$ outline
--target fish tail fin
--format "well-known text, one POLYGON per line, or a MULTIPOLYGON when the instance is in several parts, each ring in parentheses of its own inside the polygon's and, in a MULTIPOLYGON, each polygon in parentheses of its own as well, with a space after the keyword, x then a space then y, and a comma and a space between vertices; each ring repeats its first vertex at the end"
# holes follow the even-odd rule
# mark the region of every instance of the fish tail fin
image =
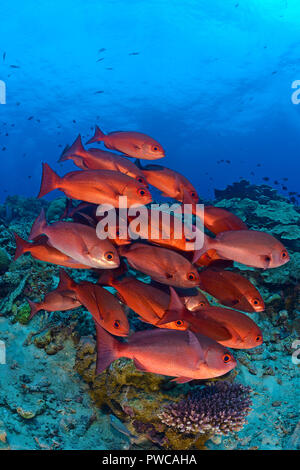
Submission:
POLYGON ((43 163, 43 169, 42 180, 40 189, 39 193, 37 197, 40 198, 42 197, 53 190, 58 188, 59 186, 60 178, 51 168, 47 163, 43 163))
POLYGON ((40 309, 40 308, 39 304, 36 303, 28 299, 27 300, 27 301, 30 307, 31 312, 29 318, 30 321, 36 314, 40 309))
POLYGON ((28 242, 20 237, 17 233, 13 232, 14 237, 16 242, 16 249, 14 257, 14 260, 16 260, 23 254, 27 251, 29 251, 30 246, 29 242, 28 242))
POLYGON ((162 318, 157 322, 156 321, 156 325, 161 325, 173 322, 179 320, 188 320, 187 316, 188 317, 186 309, 176 291, 173 287, 170 287, 170 299, 168 308, 165 312, 162 318))
POLYGON ((135 159, 135 160, 134 162, 137 167, 142 170, 144 169, 142 166, 140 159, 135 159))
POLYGON ((94 142, 103 141, 105 137, 105 135, 97 125, 95 127, 95 131, 94 136, 90 139, 88 140, 86 144, 90 144, 94 142))
POLYGON ((74 280, 62 269, 60 269, 59 272, 59 283, 57 287, 57 290, 63 291, 64 290, 73 290, 76 288, 76 284, 74 280))
POLYGON ((121 262, 120 266, 118 268, 111 270, 103 270, 103 273, 99 275, 98 282, 101 285, 107 285, 112 287, 116 284, 117 280, 118 277, 124 274, 128 271, 127 267, 124 262, 121 262))
POLYGON ((121 357, 120 353, 121 345, 115 338, 103 329, 100 325, 95 322, 97 343, 96 346, 97 353, 96 368, 96 375, 98 375, 104 371, 110 364, 120 357, 121 357))
POLYGON ((47 226, 46 218, 44 209, 42 209, 40 214, 36 219, 33 224, 29 237, 29 240, 33 240, 37 238, 39 235, 43 234, 45 229, 47 226))
POLYGON ((70 147, 66 148, 64 152, 62 154, 58 162, 62 162, 72 158, 73 155, 85 156, 86 152, 86 151, 83 146, 82 141, 80 133, 74 142, 70 147))
POLYGON ((202 248, 199 249, 194 251, 194 254, 192 262, 195 263, 199 260, 199 258, 211 248, 214 241, 214 240, 205 234, 203 234, 203 244, 202 248))
POLYGON ((101 274, 100 275, 98 279, 98 284, 103 285, 105 285, 113 287, 115 277, 113 273, 108 270, 102 270, 105 271, 101 274), (106 271, 108 272, 105 272, 106 271))
POLYGON ((66 201, 66 203, 64 211, 60 217, 59 220, 62 220, 69 217, 72 217, 71 212, 73 208, 72 199, 67 198, 66 201))

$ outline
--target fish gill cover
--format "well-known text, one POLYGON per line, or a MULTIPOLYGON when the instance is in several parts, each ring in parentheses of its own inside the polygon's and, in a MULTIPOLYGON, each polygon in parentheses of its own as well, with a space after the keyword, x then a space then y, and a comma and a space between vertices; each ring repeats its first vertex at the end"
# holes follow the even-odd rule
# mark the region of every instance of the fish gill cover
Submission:
POLYGON ((298 82, 299 8, 297 0, 239 1, 94 1, 32 2, 1 3, 0 58, 0 128, 1 176, 0 199, 0 449, 204 449, 299 449, 299 408, 295 393, 299 384, 299 306, 300 251, 298 82), (121 237, 121 218, 111 226, 116 235, 105 241, 98 238, 101 219, 96 205, 108 203, 121 211, 119 196, 126 195, 130 204, 147 204, 147 216, 151 201, 192 205, 194 225, 200 218, 205 227, 203 247, 191 253, 186 247, 187 238, 164 239, 164 222, 158 221, 159 236, 145 241, 131 241, 137 229, 126 215, 131 231, 121 237), (112 427, 111 414, 121 421, 112 427), (194 206, 200 198, 204 211, 194 206), (206 407, 200 399, 211 397, 206 407), (197 424, 190 426, 190 416, 197 424))

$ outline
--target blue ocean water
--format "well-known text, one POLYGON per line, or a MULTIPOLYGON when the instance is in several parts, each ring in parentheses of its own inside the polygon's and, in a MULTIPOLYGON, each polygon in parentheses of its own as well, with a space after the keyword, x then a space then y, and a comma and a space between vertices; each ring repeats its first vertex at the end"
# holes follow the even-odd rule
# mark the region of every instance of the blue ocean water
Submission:
POLYGON ((203 197, 212 197, 214 188, 223 188, 242 177, 254 183, 262 183, 264 177, 270 178, 267 184, 278 188, 283 193, 298 192, 300 107, 292 103, 292 83, 299 78, 300 6, 298 0, 217 0, 169 1, 65 0, 59 3, 40 0, 14 1, 2 0, 1 6, 0 51, 0 79, 6 83, 6 104, 0 106, 1 201, 9 194, 36 195, 40 184, 41 162, 46 161, 62 174, 73 166, 65 164, 61 169, 56 162, 65 145, 73 142, 79 132, 88 137, 96 123, 106 132, 117 130, 138 130, 149 134, 161 142, 166 150, 165 165, 183 172, 193 183, 203 197))

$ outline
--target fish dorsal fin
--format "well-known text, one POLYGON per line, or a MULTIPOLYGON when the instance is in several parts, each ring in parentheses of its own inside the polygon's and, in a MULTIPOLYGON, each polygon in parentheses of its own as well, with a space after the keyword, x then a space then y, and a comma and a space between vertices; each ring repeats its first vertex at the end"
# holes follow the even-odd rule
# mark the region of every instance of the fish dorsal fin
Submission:
POLYGON ((161 325, 179 320, 185 321, 183 320, 187 319, 185 318, 186 308, 174 288, 170 286, 169 288, 170 292, 170 298, 168 307, 163 316, 154 324, 158 325, 156 326, 161 325))
POLYGON ((40 245, 44 245, 42 246, 48 245, 48 240, 49 240, 47 235, 43 234, 36 236, 33 241, 35 246, 40 245))
POLYGON ((57 287, 57 290, 63 291, 66 290, 71 290, 75 288, 76 286, 76 284, 70 276, 62 269, 60 269, 59 272, 59 283, 57 287))
POLYGON ((183 303, 176 291, 172 286, 169 287, 170 293, 170 298, 168 308, 169 312, 171 310, 182 310, 184 307, 183 303))

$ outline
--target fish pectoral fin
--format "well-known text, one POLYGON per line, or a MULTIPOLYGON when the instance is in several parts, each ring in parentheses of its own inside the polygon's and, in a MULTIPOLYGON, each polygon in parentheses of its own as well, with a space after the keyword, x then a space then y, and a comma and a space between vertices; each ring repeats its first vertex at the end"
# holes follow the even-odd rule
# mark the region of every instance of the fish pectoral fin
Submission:
POLYGON ((176 382, 177 384, 181 384, 189 382, 192 380, 193 380, 193 378, 181 377, 177 377, 170 380, 172 382, 176 382))
POLYGON ((198 356, 197 365, 205 362, 205 359, 204 352, 195 334, 189 330, 187 330, 188 340, 189 345, 198 353, 198 356))
POLYGON ((87 246, 85 242, 81 236, 78 236, 78 232, 75 231, 77 230, 72 230, 71 228, 71 231, 77 239, 78 245, 79 245, 78 248, 80 249, 80 253, 84 255, 88 255, 89 253, 88 247, 87 246))
POLYGON ((140 363, 135 357, 133 360, 133 361, 136 368, 137 369, 144 372, 148 372, 147 368, 140 363))
POLYGON ((271 254, 269 255, 260 255, 259 257, 261 260, 263 265, 263 269, 265 269, 269 268, 270 264, 272 259, 271 254))

